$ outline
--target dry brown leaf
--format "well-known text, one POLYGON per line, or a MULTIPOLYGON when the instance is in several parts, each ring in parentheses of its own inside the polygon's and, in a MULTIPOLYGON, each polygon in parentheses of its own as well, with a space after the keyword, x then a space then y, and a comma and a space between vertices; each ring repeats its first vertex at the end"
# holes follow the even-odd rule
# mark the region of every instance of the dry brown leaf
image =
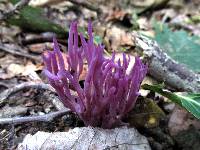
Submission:
POLYGON ((133 39, 131 35, 131 33, 129 33, 122 29, 118 27, 114 26, 114 27, 107 29, 106 33, 106 37, 110 42, 112 51, 113 50, 119 50, 120 48, 120 46, 134 46, 133 39))
POLYGON ((5 55, 7 56, 0 58, 0 66, 2 69, 6 69, 10 64, 14 63, 18 64, 22 64, 22 63, 21 59, 20 59, 8 54, 5 55))
POLYGON ((110 12, 106 18, 105 17, 106 22, 113 20, 122 20, 126 14, 127 13, 121 10, 115 10, 111 12, 110 12))
POLYGON ((42 54, 44 47, 45 49, 46 43, 40 43, 38 44, 33 44, 29 46, 29 50, 34 53, 41 54, 41 52, 42 54))
POLYGON ((24 72, 25 70, 23 65, 13 63, 11 64, 7 67, 7 73, 13 76, 18 75, 24 72))
POLYGON ((25 65, 21 64, 11 63, 7 68, 7 70, 6 68, 8 74, 13 77, 17 75, 21 75, 26 76, 30 74, 31 72, 36 71, 39 69, 30 61, 28 61, 25 65))

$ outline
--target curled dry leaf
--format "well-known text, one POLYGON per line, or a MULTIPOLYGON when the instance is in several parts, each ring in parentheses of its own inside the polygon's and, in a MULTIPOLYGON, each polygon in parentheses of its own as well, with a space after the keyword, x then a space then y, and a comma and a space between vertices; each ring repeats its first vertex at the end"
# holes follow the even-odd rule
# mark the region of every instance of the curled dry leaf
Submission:
POLYGON ((137 130, 133 128, 127 128, 125 127, 121 128, 117 128, 110 130, 106 130, 98 128, 86 127, 82 127, 84 128, 76 128, 72 129, 67 132, 53 132, 55 133, 40 132, 40 131, 33 135, 28 134, 24 139, 22 143, 18 145, 18 150, 33 149, 38 149, 42 150, 51 149, 69 150, 67 149, 80 150, 90 150, 117 149, 122 149, 126 150, 130 149, 135 150, 149 150, 151 149, 148 142, 146 138, 140 134, 139 134, 137 130))

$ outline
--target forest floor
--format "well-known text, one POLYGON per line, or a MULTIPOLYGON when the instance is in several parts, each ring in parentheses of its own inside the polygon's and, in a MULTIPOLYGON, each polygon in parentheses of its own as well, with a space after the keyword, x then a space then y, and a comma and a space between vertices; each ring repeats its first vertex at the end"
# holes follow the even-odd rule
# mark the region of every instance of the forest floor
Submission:
MULTIPOLYGON (((137 55, 136 46, 132 33, 137 32, 157 41, 162 47, 165 43, 170 49, 168 54, 182 63, 184 63, 198 74, 200 70, 197 64, 199 60, 191 59, 200 56, 199 50, 200 44, 196 45, 188 40, 182 40, 189 37, 195 38, 200 35, 200 9, 199 0, 146 0, 142 1, 138 0, 106 0, 85 1, 79 0, 60 1, 50 0, 43 1, 37 0, 33 0, 27 5, 28 0, 23 0, 19 7, 6 0, 0 1, 0 96, 0 149, 16 149, 19 144, 27 134, 34 134, 38 131, 54 132, 59 131, 67 131, 71 128, 84 126, 83 122, 74 114, 67 111, 62 113, 63 106, 52 88, 43 83, 49 83, 42 72, 44 65, 41 57, 44 50, 48 49, 52 49, 52 37, 56 35, 62 50, 65 52, 67 48, 68 28, 71 21, 78 20, 79 28, 81 32, 85 32, 89 19, 93 24, 95 39, 96 43, 104 43, 106 52, 108 56, 114 49, 119 54, 123 52, 133 55, 137 55), (191 53, 191 58, 187 58, 184 54, 189 56, 186 51, 173 51, 173 48, 179 49, 183 49, 189 45, 196 50, 191 53), (59 111, 54 117, 49 120, 44 120, 36 117, 59 111), (27 121, 17 121, 11 119, 17 117, 31 117, 36 115, 35 119, 31 118, 27 121), (183 54, 177 57, 178 52, 183 54)), ((149 91, 141 90, 141 95, 138 99, 136 106, 129 114, 126 119, 130 126, 136 127, 141 134, 147 137, 152 149, 159 150, 198 150, 200 146, 200 122, 184 109, 158 94, 149 91)), ((154 84, 161 82, 149 75, 145 78, 144 83, 154 84)), ((167 87, 174 92, 184 92, 172 87, 167 87)), ((83 81, 87 67, 83 73, 83 81)))

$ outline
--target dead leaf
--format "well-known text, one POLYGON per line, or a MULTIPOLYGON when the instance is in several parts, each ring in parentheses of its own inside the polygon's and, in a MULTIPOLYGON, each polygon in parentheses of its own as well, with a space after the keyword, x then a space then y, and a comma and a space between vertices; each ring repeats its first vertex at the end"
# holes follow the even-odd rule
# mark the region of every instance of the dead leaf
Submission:
POLYGON ((114 26, 114 27, 107 29, 106 33, 106 37, 109 41, 111 45, 112 50, 120 50, 120 47, 123 46, 134 46, 134 43, 132 38, 131 33, 127 32, 124 30, 118 27, 114 26))
POLYGON ((165 117, 165 113, 162 110, 154 101, 150 99, 145 98, 143 99, 138 99, 136 105, 133 110, 129 113, 128 122, 129 122, 131 126, 141 127, 150 128, 157 127, 159 125, 159 121, 163 118, 165 117))
POLYGON ((0 66, 2 69, 6 69, 10 64, 14 63, 18 64, 22 64, 24 62, 21 61, 22 59, 17 58, 12 55, 6 54, 5 57, 0 58, 0 66))
POLYGON ((32 100, 27 100, 24 105, 27 107, 31 107, 37 104, 37 102, 32 100))
POLYGON ((127 13, 121 10, 115 10, 111 12, 110 12, 106 18, 105 17, 106 22, 113 20, 122 20, 126 14, 127 13))
POLYGON ((76 127, 78 128, 71 129, 67 132, 56 132, 52 133, 44 132, 37 132, 37 133, 33 135, 27 134, 23 141, 23 142, 18 145, 18 150, 33 149, 38 149, 42 150, 51 149, 85 149, 95 150, 112 149, 122 149, 143 150, 149 150, 151 149, 147 140, 146 137, 142 136, 136 129, 124 127, 106 130, 106 129, 97 128, 91 127, 86 127, 80 128, 76 127))
POLYGON ((29 46, 29 50, 34 53, 40 54, 43 53, 43 49, 45 48, 46 44, 47 43, 40 43, 38 44, 33 44, 29 46))
POLYGON ((11 64, 10 64, 7 69, 7 73, 13 76, 18 75, 24 72, 24 66, 19 64, 13 64, 15 63, 11 64))
POLYGON ((180 132, 184 130, 186 130, 192 125, 198 129, 200 129, 200 124, 199 120, 198 120, 192 116, 189 112, 182 108, 176 105, 170 117, 168 124, 169 130, 171 135, 176 135, 180 132))
POLYGON ((19 75, 26 76, 30 74, 31 72, 36 71, 39 69, 30 61, 28 61, 25 65, 21 64, 11 63, 7 68, 7 70, 6 68, 8 74, 13 77, 19 75))

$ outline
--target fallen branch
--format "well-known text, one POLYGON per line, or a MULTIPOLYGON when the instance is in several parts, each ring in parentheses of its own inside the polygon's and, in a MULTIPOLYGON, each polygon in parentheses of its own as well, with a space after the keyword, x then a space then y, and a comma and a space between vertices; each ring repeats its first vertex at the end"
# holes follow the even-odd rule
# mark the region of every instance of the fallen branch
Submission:
POLYGON ((182 64, 180 64, 171 58, 160 48, 156 42, 145 37, 137 34, 133 34, 133 37, 136 43, 136 46, 139 47, 140 54, 142 49, 142 51, 144 56, 144 60, 148 63, 149 67, 148 72, 152 77, 161 82, 163 82, 167 85, 171 87, 180 91, 195 92, 200 92, 200 76, 182 64))
POLYGON ((43 83, 39 82, 40 83, 34 82, 26 82, 22 83, 6 90, 1 93, 0 94, 0 105, 2 105, 9 96, 18 92, 25 89, 32 88, 38 89, 41 90, 47 90, 51 91, 55 93, 55 90, 48 84, 43 83))
POLYGON ((6 12, 1 14, 0 18, 0 22, 7 19, 13 15, 18 11, 24 7, 24 6, 29 5, 27 4, 31 1, 29 0, 20 0, 14 7, 12 10, 6 12))
POLYGON ((48 114, 36 116, 25 117, 21 117, 7 118, 2 118, 0 119, 0 123, 1 125, 6 124, 20 124, 30 122, 49 122, 56 118, 64 115, 68 113, 70 113, 72 112, 68 109, 63 109, 65 110, 60 110, 56 112, 53 112, 48 114))
POLYGON ((5 45, 1 43, 0 44, 0 50, 2 50, 6 52, 14 55, 23 57, 34 60, 35 61, 41 61, 41 58, 40 57, 31 55, 27 53, 22 52, 22 50, 18 48, 19 49, 14 49, 13 47, 6 45, 5 45))
POLYGON ((81 1, 82 2, 75 0, 67 0, 70 2, 78 6, 81 6, 93 11, 97 12, 97 14, 101 14, 102 12, 100 8, 94 6, 94 5, 87 3, 89 2, 81 1))
MULTIPOLYGON (((155 11, 166 7, 166 6, 170 0, 157 0, 159 1, 154 1, 150 6, 148 1, 146 1, 144 3, 138 2, 140 3, 139 8, 140 7, 144 8, 145 9, 138 13, 139 17, 140 16, 143 14, 144 14, 148 12, 155 11), (146 8, 144 5, 145 3, 146 2, 147 2, 146 4, 146 8)), ((138 7, 138 6, 139 5, 135 5, 135 7, 138 7)))

